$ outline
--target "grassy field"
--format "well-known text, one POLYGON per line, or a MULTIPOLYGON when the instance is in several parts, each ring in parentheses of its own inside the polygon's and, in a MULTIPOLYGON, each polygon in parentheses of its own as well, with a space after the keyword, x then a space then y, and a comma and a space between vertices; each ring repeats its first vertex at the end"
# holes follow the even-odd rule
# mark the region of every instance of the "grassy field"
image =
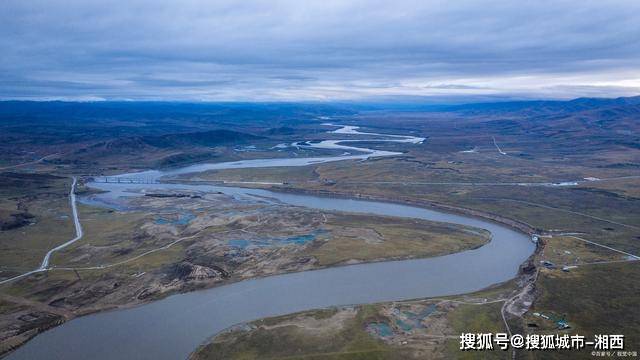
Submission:
POLYGON ((312 256, 316 257, 321 265, 326 266, 342 263, 352 260, 361 261, 414 257, 430 257, 453 253, 468 249, 477 248, 489 241, 490 234, 483 230, 448 224, 417 220, 365 215, 346 214, 330 215, 324 227, 331 232, 331 237, 326 241, 310 249, 307 253, 312 256))
POLYGON ((209 171, 197 174, 198 179, 210 181, 243 181, 248 182, 252 181, 269 182, 276 182, 281 183, 285 182, 314 181, 318 180, 318 175, 315 171, 315 168, 311 166, 306 166, 302 167, 281 167, 259 168, 251 169, 251 172, 246 169, 234 169, 209 171))
MULTIPOLYGON (((564 317, 571 327, 566 333, 584 335, 592 341, 595 334, 623 334, 625 338, 625 351, 640 351, 640 314, 637 310, 640 303, 640 262, 630 262, 628 263, 606 264, 584 266, 567 273, 555 271, 543 271, 537 283, 539 295, 531 311, 523 321, 537 323, 540 330, 528 328, 528 332, 543 333, 558 333, 553 323, 532 315, 533 311, 561 318, 564 317)), ((570 351, 537 352, 531 353, 523 352, 523 358, 536 359, 562 359, 589 358, 592 348, 588 348, 578 354, 570 351)))
MULTIPOLYGON (((482 305, 474 305, 464 304, 459 306, 448 314, 448 319, 452 329, 452 333, 458 336, 463 333, 492 333, 505 332, 504 324, 502 322, 500 310, 502 306, 501 302, 482 305)), ((460 345, 459 338, 449 340, 445 351, 448 358, 463 359, 508 359, 511 353, 497 349, 490 351, 460 351, 460 345)))
POLYGON ((75 235, 68 196, 71 183, 70 179, 43 175, 25 175, 10 173, 1 173, 0 178, 0 217, 3 223, 12 221, 12 215, 27 216, 26 222, 0 231, 0 276, 7 277, 16 273, 35 269, 39 266, 45 254, 49 249, 67 241, 75 235))
POLYGON ((253 328, 249 331, 235 331, 223 334, 213 342, 202 347, 193 355, 192 359, 206 360, 221 359, 361 359, 403 359, 406 355, 381 341, 373 338, 365 330, 366 324, 381 319, 376 306, 364 306, 357 309, 343 310, 320 310, 308 313, 288 315, 284 317, 268 319, 252 324, 253 328))
MULTIPOLYGON (((83 267, 114 263, 123 259, 130 258, 152 249, 159 247, 170 241, 161 241, 166 239, 145 236, 143 226, 146 222, 153 221, 153 215, 141 212, 117 212, 107 209, 81 205, 78 206, 80 220, 83 226, 84 236, 82 241, 73 244, 62 251, 55 253, 51 260, 52 266, 64 266, 83 267)), ((171 232, 170 237, 176 236, 171 232)), ((156 267, 164 264, 157 263, 156 267)))

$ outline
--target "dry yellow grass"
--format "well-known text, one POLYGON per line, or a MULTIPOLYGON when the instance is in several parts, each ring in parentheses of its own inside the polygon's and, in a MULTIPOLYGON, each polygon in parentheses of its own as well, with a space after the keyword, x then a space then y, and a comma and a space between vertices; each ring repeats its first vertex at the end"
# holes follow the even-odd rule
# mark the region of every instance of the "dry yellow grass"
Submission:
POLYGON ((421 257, 429 257, 458 252, 464 250, 478 247, 489 241, 489 233, 482 230, 447 224, 428 221, 377 216, 348 214, 331 215, 325 227, 331 231, 332 236, 317 247, 310 250, 309 254, 318 258, 321 265, 328 266, 353 260, 360 261, 371 261, 396 258, 421 257))

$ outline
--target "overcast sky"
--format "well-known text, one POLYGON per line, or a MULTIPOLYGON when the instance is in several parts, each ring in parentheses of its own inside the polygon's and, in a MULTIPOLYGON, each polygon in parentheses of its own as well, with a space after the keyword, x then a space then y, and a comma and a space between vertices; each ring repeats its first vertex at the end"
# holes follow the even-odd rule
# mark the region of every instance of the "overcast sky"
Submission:
POLYGON ((69 99, 237 100, 241 101, 286 100, 416 99, 427 95, 438 98, 466 97, 564 98, 584 96, 610 97, 640 94, 640 1, 577 1, 426 1, 265 0, 209 1, 181 1, 1 0, 0 5, 0 98, 69 99))

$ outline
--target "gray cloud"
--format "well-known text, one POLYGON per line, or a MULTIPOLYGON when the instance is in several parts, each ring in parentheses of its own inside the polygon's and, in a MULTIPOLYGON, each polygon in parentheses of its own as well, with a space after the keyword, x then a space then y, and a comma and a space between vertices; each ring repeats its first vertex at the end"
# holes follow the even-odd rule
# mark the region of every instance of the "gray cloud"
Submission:
POLYGON ((382 96, 499 96, 514 94, 521 96, 566 97, 589 95, 632 95, 640 92, 640 4, 636 1, 415 1, 351 1, 333 0, 311 1, 171 1, 167 0, 145 1, 32 1, 4 0, 0 13, 0 98, 103 98, 221 100, 318 100, 370 98, 382 96))

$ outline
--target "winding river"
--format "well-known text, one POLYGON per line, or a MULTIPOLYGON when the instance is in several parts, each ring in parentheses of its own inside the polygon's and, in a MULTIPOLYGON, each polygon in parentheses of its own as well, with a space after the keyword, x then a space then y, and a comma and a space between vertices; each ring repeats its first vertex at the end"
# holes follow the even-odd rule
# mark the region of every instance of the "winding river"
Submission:
MULTIPOLYGON (((355 212, 456 223, 486 229, 492 233, 492 241, 477 249, 434 258, 362 264, 273 276, 243 281, 206 290, 174 295, 159 301, 129 309, 105 312, 77 318, 39 335, 7 357, 13 359, 183 359, 206 339, 232 325, 261 318, 328 306, 378 302, 467 293, 513 278, 519 267, 535 250, 528 236, 499 224, 477 218, 410 206, 376 201, 355 200, 281 193, 264 190, 205 185, 188 185, 172 183, 134 184, 94 182, 90 186, 109 191, 99 195, 92 201, 107 203, 116 201, 120 196, 135 196, 143 189, 189 189, 201 191, 218 191, 234 196, 257 196, 271 198, 290 205, 326 210, 355 212)), ((351 153, 332 157, 251 160, 212 164, 202 164, 169 171, 151 171, 119 175, 123 178, 159 179, 163 177, 216 169, 280 166, 302 166, 323 162, 397 155, 398 153, 342 145, 355 139, 345 139, 291 145, 340 149, 351 153)), ((425 139, 408 136, 359 133, 356 127, 341 127, 333 133, 376 136, 376 141, 419 143, 425 139)))

